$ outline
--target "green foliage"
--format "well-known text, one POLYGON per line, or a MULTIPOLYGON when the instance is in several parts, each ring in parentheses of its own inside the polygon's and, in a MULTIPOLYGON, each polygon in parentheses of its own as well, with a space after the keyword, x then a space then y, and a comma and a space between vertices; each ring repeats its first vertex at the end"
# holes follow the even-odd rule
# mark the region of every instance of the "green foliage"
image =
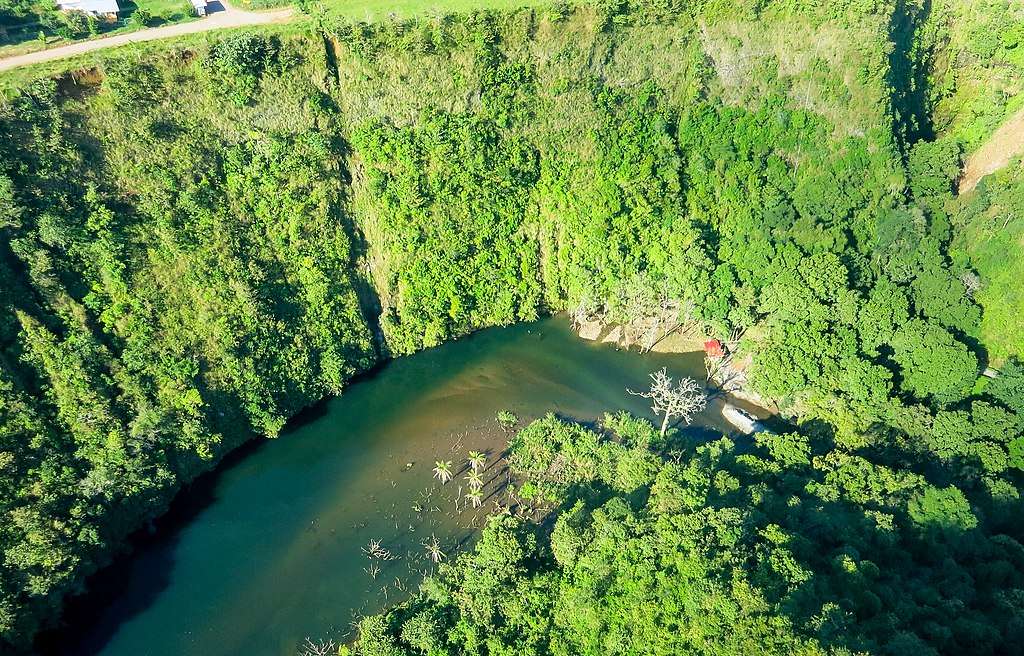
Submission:
MULTIPOLYGON (((653 457, 655 475, 643 494, 608 491, 605 476, 592 462, 607 459, 628 440, 617 434, 613 440, 548 417, 527 426, 511 444, 513 470, 526 481, 550 481, 551 464, 577 487, 562 494, 547 520, 537 524, 506 516, 492 516, 475 549, 441 568, 412 599, 366 621, 355 646, 363 653, 432 653, 545 654, 598 653, 660 654, 710 650, 719 654, 776 653, 886 653, 898 644, 927 653, 1000 653, 1018 636, 1020 604, 1005 595, 1022 584, 1020 535, 997 534, 972 507, 972 499, 986 503, 990 487, 936 487, 915 473, 911 459, 885 464, 835 449, 823 457, 807 457, 829 444, 803 435, 762 435, 741 453, 726 439, 687 449, 682 460, 653 457), (565 448, 576 452, 581 444, 594 458, 548 461, 565 448), (992 604, 1006 603, 1004 611, 992 612, 992 604)), ((614 426, 631 423, 622 415, 605 420, 614 426)))
POLYGON ((380 221, 372 226, 374 240, 387 263, 385 270, 382 327, 392 349, 399 354, 432 346, 487 325, 502 325, 538 317, 540 286, 535 274, 538 256, 536 248, 524 234, 521 221, 526 212, 529 187, 537 178, 537 154, 528 144, 504 137, 490 119, 436 115, 427 117, 414 128, 398 129, 382 124, 365 126, 353 135, 353 144, 367 163, 369 192, 383 208, 373 210, 380 221))
POLYGON ((911 519, 922 528, 939 530, 943 532, 962 532, 976 527, 978 522, 971 510, 967 500, 961 491, 953 486, 941 489, 928 486, 923 492, 913 498, 908 505, 908 513, 911 519))
MULTIPOLYGON (((529 479, 544 498, 555 500, 569 489, 587 480, 600 480, 613 489, 630 492, 653 481, 655 467, 645 448, 656 436, 648 425, 637 426, 624 436, 620 436, 621 442, 604 442, 594 433, 560 421, 552 414, 520 431, 511 444, 515 452, 510 461, 516 469, 528 474, 529 479)), ((612 430, 624 428, 624 418, 607 416, 604 420, 612 430)))
POLYGON ((497 422, 504 428, 509 429, 514 427, 519 421, 519 417, 514 413, 508 410, 502 410, 497 413, 497 422))
POLYGON ((1024 271, 1021 244, 1024 236, 1024 164, 1015 162, 1006 169, 984 179, 973 193, 959 199, 955 221, 957 229, 951 249, 955 258, 977 273, 978 287, 974 296, 983 309, 979 333, 997 361, 1024 354, 1024 291, 1019 283, 1024 271))
POLYGON ((0 253, 0 381, 0 455, 4 483, 18 492, 4 496, 2 542, 7 564, 0 584, 4 641, 26 644, 43 614, 53 614, 66 594, 79 589, 83 577, 108 560, 111 551, 146 518, 160 512, 181 484, 212 465, 217 457, 255 433, 275 435, 291 414, 328 394, 339 393, 347 380, 376 361, 369 325, 361 310, 353 267, 352 227, 344 214, 336 144, 320 132, 254 135, 237 142, 212 144, 205 135, 167 126, 173 115, 152 104, 166 92, 148 63, 112 62, 105 92, 96 96, 96 112, 111 122, 90 144, 79 144, 51 84, 37 85, 0 118, 2 245, 0 253), (83 166, 87 148, 103 147, 109 168, 83 166))
POLYGON ((150 63, 125 57, 106 60, 103 65, 104 87, 112 95, 114 104, 123 111, 132 111, 147 103, 154 101, 162 89, 162 80, 159 70, 150 63))
POLYGON ((1019 413, 1024 413, 1024 364, 1015 359, 1007 362, 995 380, 991 381, 986 388, 986 392, 1012 410, 1019 413))
POLYGON ((153 17, 145 7, 137 7, 131 14, 129 19, 132 24, 139 27, 147 27, 152 22, 153 17))
POLYGON ((5 14, 14 18, 24 18, 42 12, 46 7, 47 3, 39 0, 0 0, 0 14, 5 14))
POLYGON ((82 11, 77 10, 61 11, 59 21, 55 31, 58 35, 66 39, 75 39, 83 37, 89 34, 89 27, 90 23, 88 14, 82 11))
POLYGON ((910 179, 910 188, 916 201, 929 210, 935 230, 942 239, 948 238, 949 222, 946 206, 953 198, 954 184, 960 173, 962 148, 958 142, 946 140, 931 142, 921 141, 914 145, 909 154, 908 163, 908 172, 910 179))
POLYGON ((915 319, 904 325, 894 336, 892 344, 895 362, 900 366, 904 389, 922 399, 932 398, 941 403, 951 403, 963 399, 970 393, 979 372, 977 359, 964 344, 957 341, 949 332, 938 325, 921 320, 915 319))
POLYGON ((1006 117, 1021 106, 1020 92, 1024 86, 1024 51, 1020 47, 1021 26, 1024 22, 1024 9, 1017 3, 1004 0, 947 0, 934 3, 925 25, 920 30, 928 48, 933 49, 934 60, 931 84, 927 90, 936 130, 945 137, 962 143, 968 152, 972 151, 1001 124, 1006 117))
POLYGON ((276 64, 279 51, 279 43, 276 37, 257 34, 247 33, 232 36, 215 44, 206 56, 205 67, 208 73, 210 86, 215 92, 228 98, 238 105, 246 105, 254 99, 262 76, 268 69, 276 64))
MULTIPOLYGON (((1024 460, 1019 366, 1011 363, 984 388, 975 384, 982 357, 1004 360, 1018 351, 1018 167, 985 184, 974 198, 952 199, 951 188, 967 129, 899 151, 912 127, 947 126, 956 89, 916 88, 905 71, 939 64, 944 27, 913 6, 857 0, 823 3, 616 3, 366 24, 322 24, 316 34, 220 34, 194 52, 105 59, 99 90, 63 97, 54 82, 33 83, 0 108, 0 505, 5 568, 0 574, 0 630, 6 643, 26 645, 39 623, 144 519, 160 512, 176 489, 253 433, 275 435, 297 409, 333 393, 383 354, 407 354, 477 330, 577 308, 629 322, 636 306, 657 307, 667 321, 725 338, 743 335, 738 360, 750 359, 749 383, 784 407, 801 428, 735 445, 720 440, 665 461, 657 430, 627 415, 606 416, 600 433, 547 416, 515 437, 511 462, 524 478, 522 497, 561 507, 551 530, 506 517, 490 523, 474 555, 444 569, 408 607, 361 624, 364 653, 794 653, 916 651, 994 653, 1020 636, 1018 474, 1024 460), (936 103, 932 118, 908 106, 920 92, 936 103)), ((952 24, 950 47, 1012 64, 1021 49, 1015 32, 997 19, 994 40, 969 19, 969 43, 952 24)))

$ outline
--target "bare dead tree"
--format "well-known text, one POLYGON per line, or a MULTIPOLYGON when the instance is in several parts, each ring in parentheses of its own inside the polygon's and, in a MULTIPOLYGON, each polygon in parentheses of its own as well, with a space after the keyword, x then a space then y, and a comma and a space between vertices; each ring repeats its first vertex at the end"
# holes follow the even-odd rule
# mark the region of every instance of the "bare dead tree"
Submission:
POLYGON ((666 299, 661 305, 657 313, 647 318, 642 324, 638 341, 642 353, 649 353, 657 343, 678 329, 680 325, 678 318, 678 312, 673 302, 666 299))
POLYGON ((702 385, 692 378, 682 378, 675 385, 672 378, 667 375, 666 368, 650 374, 652 382, 649 392, 637 392, 627 389, 629 394, 650 399, 652 403, 651 407, 655 414, 659 416, 664 415, 660 435, 665 436, 670 420, 674 417, 679 417, 688 425, 695 414, 701 411, 706 407, 707 399, 702 385))
POLYGON ((715 380, 721 368, 722 358, 718 357, 705 356, 704 361, 707 381, 715 380))
POLYGON ((393 556, 390 551, 382 546, 382 540, 376 539, 371 539, 366 547, 363 547, 363 551, 371 560, 375 559, 386 560, 392 560, 393 556))
POLYGON ((666 281, 656 281, 646 274, 640 272, 619 283, 610 302, 609 318, 622 326, 624 347, 629 348, 634 344, 638 344, 641 352, 649 352, 660 340, 680 327, 680 302, 670 296, 666 281))
POLYGON ((982 287, 982 280, 977 274, 971 271, 966 271, 961 275, 960 280, 965 289, 965 292, 968 298, 973 298, 977 291, 979 291, 982 287))
POLYGON ((743 373, 732 366, 733 360, 732 356, 714 358, 705 356, 705 368, 708 381, 716 391, 716 394, 735 392, 743 388, 745 377, 743 373))
POLYGON ((729 337, 725 341, 726 346, 729 348, 730 352, 735 352, 739 347, 739 343, 747 330, 741 326, 734 326, 730 331, 729 337))
POLYGON ((333 641, 327 640, 318 640, 314 642, 311 638, 306 637, 299 650, 299 656, 331 656, 338 653, 338 646, 333 641))
POLYGON ((577 306, 569 312, 572 327, 577 330, 584 324, 595 318, 602 319, 604 314, 604 309, 603 304, 592 292, 588 291, 581 298, 577 306))

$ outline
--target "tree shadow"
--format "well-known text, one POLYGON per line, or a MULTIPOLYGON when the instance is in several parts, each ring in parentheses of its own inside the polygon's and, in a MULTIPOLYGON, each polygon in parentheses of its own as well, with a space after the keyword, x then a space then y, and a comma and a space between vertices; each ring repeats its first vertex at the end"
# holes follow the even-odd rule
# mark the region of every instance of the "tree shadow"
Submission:
POLYGON ((893 9, 888 27, 890 40, 893 46, 889 54, 888 82, 894 131, 905 157, 910 146, 922 139, 930 140, 935 137, 928 100, 930 88, 928 78, 932 53, 923 53, 919 30, 926 22, 932 10, 932 1, 928 0, 918 3, 911 0, 897 0, 893 9))
POLYGON ((36 637, 35 650, 41 656, 100 654, 123 623, 147 609, 169 585, 175 564, 175 553, 184 529, 193 523, 217 498, 218 483, 223 473, 254 454, 266 445, 267 439, 252 439, 227 454, 214 469, 197 477, 193 482, 180 490, 170 503, 167 512, 133 533, 110 562, 85 580, 82 594, 66 599, 60 626, 42 632, 36 637), (127 580, 144 579, 144 585, 126 585, 127 580))

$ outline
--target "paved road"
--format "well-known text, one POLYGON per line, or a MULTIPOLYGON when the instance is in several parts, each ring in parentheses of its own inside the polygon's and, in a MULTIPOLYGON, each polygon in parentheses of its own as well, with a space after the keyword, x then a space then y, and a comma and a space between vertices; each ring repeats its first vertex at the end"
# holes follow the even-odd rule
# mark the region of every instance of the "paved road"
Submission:
POLYGON ((964 168, 964 172, 959 184, 959 193, 963 194, 973 189, 982 178, 1006 166, 1015 157, 1024 151, 1024 109, 1021 109, 994 132, 987 141, 969 156, 964 168))
POLYGON ((223 28, 284 22, 290 19, 294 13, 291 7, 269 12, 251 12, 235 9, 222 0, 223 9, 198 20, 189 22, 142 30, 68 45, 11 57, 0 60, 0 71, 12 69, 21 66, 65 58, 97 50, 135 42, 140 42, 195 33, 223 28))

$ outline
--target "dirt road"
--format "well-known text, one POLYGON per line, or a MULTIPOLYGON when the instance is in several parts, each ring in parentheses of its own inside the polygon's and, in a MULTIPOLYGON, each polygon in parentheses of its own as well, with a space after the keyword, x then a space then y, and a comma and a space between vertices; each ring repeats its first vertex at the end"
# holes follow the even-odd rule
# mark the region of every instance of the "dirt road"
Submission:
POLYGON ((1021 109, 996 130, 988 140, 967 159, 959 185, 959 193, 962 194, 972 190, 982 178, 1006 166, 1016 156, 1024 153, 1024 109, 1021 109))
POLYGON ((75 43, 59 47, 6 58, 0 60, 0 71, 12 69, 21 66, 60 59, 129 43, 148 41, 223 28, 284 22, 292 17, 294 9, 290 8, 267 12, 249 12, 234 8, 222 1, 213 5, 219 4, 224 8, 198 20, 155 28, 151 28, 105 38, 75 43))

